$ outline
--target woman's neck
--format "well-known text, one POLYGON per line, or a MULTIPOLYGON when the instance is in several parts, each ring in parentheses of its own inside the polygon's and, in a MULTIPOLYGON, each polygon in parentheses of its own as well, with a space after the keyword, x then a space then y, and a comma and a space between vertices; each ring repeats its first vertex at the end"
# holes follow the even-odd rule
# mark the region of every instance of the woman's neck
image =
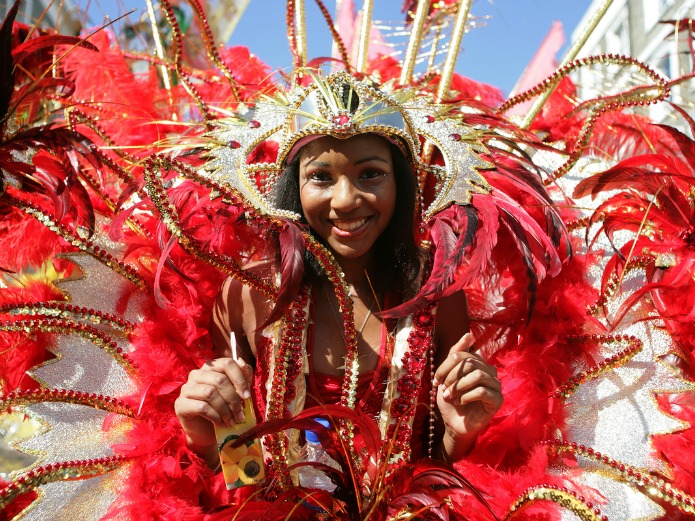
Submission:
POLYGON ((372 279, 373 275, 372 264, 368 259, 361 258, 359 259, 342 259, 339 261, 340 267, 344 275, 344 280, 350 290, 359 293, 369 290, 372 285, 372 279))

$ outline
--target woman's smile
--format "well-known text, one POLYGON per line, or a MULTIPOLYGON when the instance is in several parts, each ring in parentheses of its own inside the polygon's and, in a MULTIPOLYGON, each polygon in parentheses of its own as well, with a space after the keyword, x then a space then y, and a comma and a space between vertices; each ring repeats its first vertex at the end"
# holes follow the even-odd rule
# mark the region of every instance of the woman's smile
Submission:
POLYGON ((357 236, 364 230, 369 218, 358 218, 360 219, 348 220, 342 220, 330 219, 335 228, 334 233, 335 233, 346 238, 357 236))

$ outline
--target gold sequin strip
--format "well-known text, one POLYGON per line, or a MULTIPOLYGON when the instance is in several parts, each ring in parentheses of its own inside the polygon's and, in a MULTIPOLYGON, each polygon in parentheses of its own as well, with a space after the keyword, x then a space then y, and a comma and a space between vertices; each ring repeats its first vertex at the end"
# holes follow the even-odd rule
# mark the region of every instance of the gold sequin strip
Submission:
POLYGON ((547 442, 551 455, 565 452, 569 452, 603 465, 607 466, 620 475, 623 480, 645 492, 653 498, 670 504, 686 513, 695 514, 695 498, 678 489, 656 474, 647 471, 643 471, 623 463, 581 444, 551 441, 547 442))
POLYGON ((617 95, 603 97, 583 103, 575 111, 590 103, 594 105, 591 109, 583 125, 575 144, 574 149, 567 161, 554 171, 551 177, 545 181, 547 185, 564 176, 576 163, 581 157, 592 135, 595 123, 604 114, 613 111, 635 106, 642 106, 666 99, 670 92, 667 81, 649 66, 629 56, 610 54, 602 54, 572 61, 561 67, 553 74, 535 87, 509 99, 500 106, 496 112, 501 115, 516 105, 526 102, 543 93, 554 88, 559 81, 572 72, 582 67, 597 64, 609 64, 623 67, 632 66, 636 67, 652 80, 655 84, 636 87, 617 95))
POLYGON ((575 492, 562 487, 556 487, 548 485, 542 485, 528 489, 511 507, 509 511, 503 519, 505 521, 511 519, 519 513, 526 507, 539 501, 551 501, 572 512, 583 521, 605 521, 606 517, 602 517, 599 509, 583 501, 577 496, 575 492))
POLYGON ((146 283, 140 277, 136 269, 119 261, 105 250, 97 246, 90 240, 84 239, 75 232, 64 225, 57 222, 55 217, 34 205, 5 193, 4 196, 7 202, 31 216, 35 218, 50 230, 62 238, 71 245, 95 258, 115 272, 124 277, 141 289, 147 288, 146 283))
POLYGON ((20 476, 0 490, 0 511, 9 505, 17 496, 31 491, 42 485, 53 482, 84 479, 95 477, 117 469, 124 465, 129 459, 122 456, 109 456, 100 458, 75 461, 71 461, 49 464, 36 468, 20 476))
MULTIPOLYGON (((178 239, 178 243, 192 255, 206 262, 212 266, 220 269, 233 276, 242 283, 251 287, 271 299, 276 299, 276 291, 274 287, 248 271, 243 269, 232 258, 210 251, 205 251, 199 246, 198 241, 185 231, 180 225, 180 221, 176 207, 170 199, 162 183, 160 174, 161 170, 172 170, 185 177, 200 183, 202 179, 186 166, 171 159, 160 156, 155 157, 148 159, 144 173, 147 193, 160 214, 162 219, 170 233, 178 239)), ((202 184, 222 193, 228 192, 206 179, 202 184)), ((277 223, 265 218, 261 224, 267 224, 272 227, 277 223)))
POLYGON ((558 398, 568 399, 579 386, 587 381, 594 379, 607 372, 625 364, 638 353, 642 350, 642 342, 634 336, 622 335, 581 335, 568 338, 570 343, 588 342, 605 344, 620 343, 626 344, 626 347, 618 353, 608 358, 602 362, 594 365, 588 369, 580 372, 572 377, 555 391, 554 396, 558 398))
MULTIPOLYGON (((346 345, 345 366, 345 373, 342 384, 340 405, 346 406, 353 410, 357 401, 356 395, 359 375, 359 366, 357 342, 357 335, 354 322, 353 300, 348 297, 349 290, 338 264, 330 251, 307 232, 303 232, 306 242, 308 251, 314 255, 334 288, 343 320, 344 332, 344 337, 346 345)), ((359 475, 363 471, 361 458, 354 447, 354 426, 352 422, 341 420, 340 426, 341 439, 345 441, 355 470, 354 474, 359 475)))
MULTIPOLYGON (((74 131, 76 126, 80 124, 84 125, 94 132, 98 137, 120 157, 133 164, 137 164, 139 160, 135 157, 118 149, 110 138, 98 124, 98 117, 91 116, 83 111, 72 106, 65 110, 67 123, 69 128, 74 131)), ((110 168, 114 171, 119 178, 128 183, 135 183, 135 178, 128 172, 119 165, 114 162, 111 158, 97 147, 93 152, 110 168)), ((86 100, 78 99, 73 99, 74 103, 87 106, 92 110, 103 111, 101 104, 95 104, 86 100)))
POLYGON ((210 112, 208 107, 203 98, 195 87, 193 83, 188 77, 182 67, 183 43, 181 31, 171 4, 166 0, 162 0, 161 5, 168 23, 172 30, 171 41, 171 46, 174 55, 173 60, 176 72, 182 84, 188 93, 195 102, 203 117, 207 128, 211 130, 211 122, 214 118, 210 112))
POLYGON ((653 258, 648 256, 638 256, 631 259, 626 263, 620 275, 616 273, 612 273, 597 303, 588 307, 587 311, 593 315, 597 315, 603 310, 610 299, 615 293, 625 275, 635 270, 643 270, 655 262, 653 258))
POLYGON ((14 391, 4 395, 0 395, 0 411, 7 411, 14 407, 33 405, 46 402, 60 402, 88 406, 93 408, 134 418, 135 414, 127 403, 120 399, 100 394, 83 392, 70 389, 44 389, 20 390, 14 391))
POLYGON ((135 328, 135 324, 117 316, 89 308, 75 306, 61 302, 21 302, 14 304, 7 304, 0 307, 0 314, 7 314, 13 316, 21 315, 34 316, 40 316, 48 318, 58 318, 72 320, 87 320, 96 325, 107 325, 123 332, 130 332, 135 328))
POLYGON ((129 373, 134 374, 137 368, 136 365, 116 342, 102 332, 95 328, 84 324, 63 319, 41 319, 37 320, 21 320, 10 322, 0 322, 0 331, 32 334, 38 332, 64 334, 75 334, 81 337, 107 352, 107 353, 124 366, 129 373))
MULTIPOLYGON (((202 34, 205 45, 205 49, 208 56, 214 63, 218 69, 227 78, 233 96, 236 101, 240 101, 240 97, 235 78, 218 53, 214 39, 214 37, 203 8, 198 0, 188 0, 188 5, 190 5, 195 13, 199 23, 203 30, 202 34)), ((177 73, 183 70, 177 62, 177 73)), ((162 2, 167 5, 169 2, 162 2)))

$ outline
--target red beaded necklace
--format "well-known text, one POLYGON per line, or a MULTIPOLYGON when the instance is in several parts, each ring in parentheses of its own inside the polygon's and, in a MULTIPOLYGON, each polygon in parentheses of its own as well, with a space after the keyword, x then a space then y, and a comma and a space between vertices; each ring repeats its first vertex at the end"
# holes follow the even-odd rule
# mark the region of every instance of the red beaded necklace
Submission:
MULTIPOLYGON (((390 466, 397 466, 409 460, 413 421, 424 376, 434 352, 433 333, 435 322, 436 305, 430 304, 414 315, 400 320, 397 326, 387 386, 384 395, 379 423, 383 444, 381 458, 390 466)), ((265 419, 291 418, 303 409, 306 395, 305 373, 308 367, 306 343, 311 304, 309 287, 304 286, 286 313, 283 319, 266 330, 259 354, 268 363, 259 365, 259 369, 266 372, 259 375, 261 381, 267 382, 265 419)), ((270 459, 270 473, 281 488, 291 485, 289 475, 286 471, 294 457, 291 453, 298 445, 299 432, 286 432, 266 436, 264 444, 270 459)), ((340 405, 355 408, 358 376, 356 349, 356 342, 347 342, 346 369, 342 387, 340 405)), ((355 449, 353 427, 350 422, 343 422, 340 428, 342 438, 348 441, 355 476, 362 476, 367 463, 355 449)), ((350 331, 354 337, 354 324, 352 320, 351 299, 338 297, 345 322, 346 340, 350 331)))

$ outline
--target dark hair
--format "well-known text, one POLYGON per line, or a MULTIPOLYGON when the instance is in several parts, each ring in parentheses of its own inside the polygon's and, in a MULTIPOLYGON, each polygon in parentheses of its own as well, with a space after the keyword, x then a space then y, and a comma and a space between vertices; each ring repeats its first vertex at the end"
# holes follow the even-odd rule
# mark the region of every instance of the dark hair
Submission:
MULTIPOLYGON (((414 173, 408 161, 399 147, 389 142, 396 184, 396 201, 393 216, 385 229, 373 246, 377 273, 372 278, 373 283, 378 283, 380 289, 390 293, 397 292, 403 302, 414 296, 418 289, 418 278, 421 267, 422 251, 416 244, 414 230, 414 215, 416 208, 416 185, 414 173)), ((300 201, 299 168, 299 153, 285 169, 278 179, 273 191, 273 198, 276 208, 292 211, 302 216, 302 222, 306 223, 300 201)), ((307 251, 305 257, 305 273, 309 280, 318 281, 324 272, 315 258, 307 251)), ((316 236, 317 241, 323 242, 320 237, 316 236)))

